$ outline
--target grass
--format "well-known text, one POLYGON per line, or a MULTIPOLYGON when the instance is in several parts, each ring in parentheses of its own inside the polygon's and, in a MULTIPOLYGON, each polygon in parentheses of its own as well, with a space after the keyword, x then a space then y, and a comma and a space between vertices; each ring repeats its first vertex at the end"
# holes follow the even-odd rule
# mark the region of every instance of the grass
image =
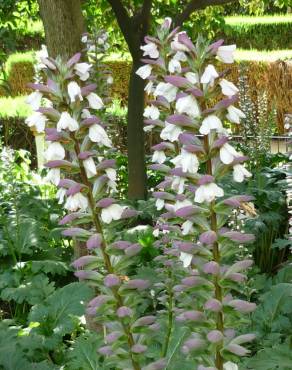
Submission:
POLYGON ((25 118, 29 116, 30 115, 32 111, 30 107, 25 102, 26 96, 20 96, 18 97, 13 97, 15 98, 8 97, 4 97, 0 98, 0 119, 15 118, 25 118))
POLYGON ((283 23, 292 22, 292 15, 289 14, 285 15, 274 15, 268 16, 270 15, 262 16, 237 16, 225 17, 225 20, 226 24, 230 25, 249 24, 266 24, 279 23, 283 23))

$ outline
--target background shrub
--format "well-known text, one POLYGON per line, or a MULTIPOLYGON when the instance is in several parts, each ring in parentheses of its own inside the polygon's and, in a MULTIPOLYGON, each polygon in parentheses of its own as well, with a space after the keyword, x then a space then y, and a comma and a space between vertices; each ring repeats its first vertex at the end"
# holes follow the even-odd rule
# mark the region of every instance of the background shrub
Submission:
POLYGON ((225 18, 224 34, 223 36, 226 40, 227 43, 235 43, 244 49, 272 50, 275 49, 292 49, 292 40, 291 36, 292 28, 292 17, 286 15, 284 16, 274 16, 252 17, 235 17, 225 18))

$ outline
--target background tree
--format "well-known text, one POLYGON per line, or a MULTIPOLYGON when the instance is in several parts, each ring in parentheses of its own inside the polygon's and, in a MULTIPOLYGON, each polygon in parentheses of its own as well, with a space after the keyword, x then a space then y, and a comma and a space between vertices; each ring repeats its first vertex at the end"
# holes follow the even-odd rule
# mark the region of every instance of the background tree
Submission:
POLYGON ((44 25, 47 48, 50 56, 55 58, 58 55, 69 57, 82 49, 81 41, 81 36, 84 31, 84 21, 81 6, 81 0, 38 0, 40 10, 40 14, 44 25))
POLYGON ((166 16, 172 16, 174 20, 174 27, 181 26, 184 22, 188 20, 192 13, 196 11, 212 5, 221 5, 238 0, 195 0, 189 1, 185 6, 185 1, 175 0, 162 1, 160 0, 135 0, 131 1, 113 0, 107 0, 116 18, 116 20, 126 42, 133 61, 129 85, 128 108, 128 155, 129 185, 128 194, 130 199, 145 199, 147 194, 144 143, 143 121, 144 101, 144 81, 134 73, 141 65, 142 52, 140 47, 153 24, 153 19, 166 16))

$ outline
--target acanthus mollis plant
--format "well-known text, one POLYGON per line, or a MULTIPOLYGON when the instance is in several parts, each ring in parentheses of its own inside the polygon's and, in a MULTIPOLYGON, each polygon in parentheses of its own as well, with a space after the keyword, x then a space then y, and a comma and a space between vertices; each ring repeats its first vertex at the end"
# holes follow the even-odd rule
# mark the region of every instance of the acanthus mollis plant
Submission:
POLYGON ((164 254, 156 259, 165 266, 176 266, 178 260, 182 262, 184 270, 180 283, 172 286, 173 294, 165 294, 165 300, 169 311, 170 321, 175 321, 189 329, 189 336, 182 345, 182 352, 195 362, 198 370, 209 370, 236 369, 237 356, 245 356, 250 352, 242 345, 253 340, 255 334, 242 334, 238 331, 246 321, 246 316, 254 310, 256 305, 243 299, 242 286, 247 278, 245 272, 252 264, 251 260, 234 260, 238 251, 237 246, 254 240, 253 235, 246 234, 228 229, 228 218, 234 208, 240 208, 244 202, 250 201, 251 197, 246 195, 232 196, 225 194, 220 182, 223 177, 232 175, 235 182, 242 182, 251 175, 244 166, 247 157, 236 151, 230 143, 228 132, 224 127, 225 122, 240 124, 240 119, 245 117, 244 113, 234 106, 238 98, 238 88, 226 79, 227 71, 219 73, 215 67, 220 62, 228 64, 233 63, 233 53, 236 45, 223 45, 223 40, 210 44, 199 37, 195 44, 191 40, 186 33, 175 29, 171 31, 171 19, 166 19, 157 33, 157 38, 147 36, 142 47, 145 65, 139 68, 136 73, 148 82, 145 89, 149 96, 149 101, 144 113, 145 118, 145 131, 154 131, 158 133, 162 141, 154 146, 151 169, 164 174, 165 178, 157 187, 157 191, 153 193, 158 210, 165 210, 159 219, 154 232, 156 236, 165 235, 157 243, 162 246, 164 254), (175 304, 169 300, 170 296, 175 298, 175 304))
POLYGON ((115 161, 111 159, 112 143, 99 116, 104 106, 102 99, 95 93, 96 85, 89 82, 91 65, 80 61, 81 54, 79 53, 66 62, 59 58, 42 57, 42 62, 45 66, 46 84, 33 83, 29 86, 36 91, 30 95, 29 102, 35 111, 25 122, 37 132, 45 132, 47 148, 45 154, 48 171, 47 179, 58 187, 57 197, 68 213, 59 223, 64 228, 63 235, 86 243, 87 253, 72 263, 77 270, 75 275, 95 288, 97 296, 88 303, 87 314, 94 317, 104 343, 97 351, 96 356, 100 357, 100 368, 131 369, 139 370, 145 365, 150 369, 158 369, 161 364, 151 355, 145 355, 149 341, 158 327, 155 316, 145 312, 146 308, 151 305, 152 299, 149 289, 150 280, 128 275, 129 266, 135 263, 141 248, 141 244, 115 239, 109 228, 114 229, 113 222, 137 216, 137 212, 118 203, 114 197, 116 189, 116 176, 115 161))

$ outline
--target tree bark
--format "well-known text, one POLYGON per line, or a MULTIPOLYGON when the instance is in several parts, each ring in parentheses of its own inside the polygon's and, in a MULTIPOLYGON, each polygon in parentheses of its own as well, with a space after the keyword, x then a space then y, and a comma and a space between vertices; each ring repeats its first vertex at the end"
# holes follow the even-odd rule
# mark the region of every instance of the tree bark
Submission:
POLYGON ((84 21, 81 8, 81 0, 38 0, 40 10, 40 14, 44 25, 46 41, 48 52, 51 57, 55 58, 59 55, 67 59, 82 49, 81 36, 84 31, 84 21))
POLYGON ((139 59, 134 58, 133 61, 129 85, 128 104, 127 137, 128 159, 128 195, 129 199, 146 199, 147 195, 147 181, 145 161, 145 144, 143 127, 144 97, 144 81, 134 72, 142 65, 139 59))

